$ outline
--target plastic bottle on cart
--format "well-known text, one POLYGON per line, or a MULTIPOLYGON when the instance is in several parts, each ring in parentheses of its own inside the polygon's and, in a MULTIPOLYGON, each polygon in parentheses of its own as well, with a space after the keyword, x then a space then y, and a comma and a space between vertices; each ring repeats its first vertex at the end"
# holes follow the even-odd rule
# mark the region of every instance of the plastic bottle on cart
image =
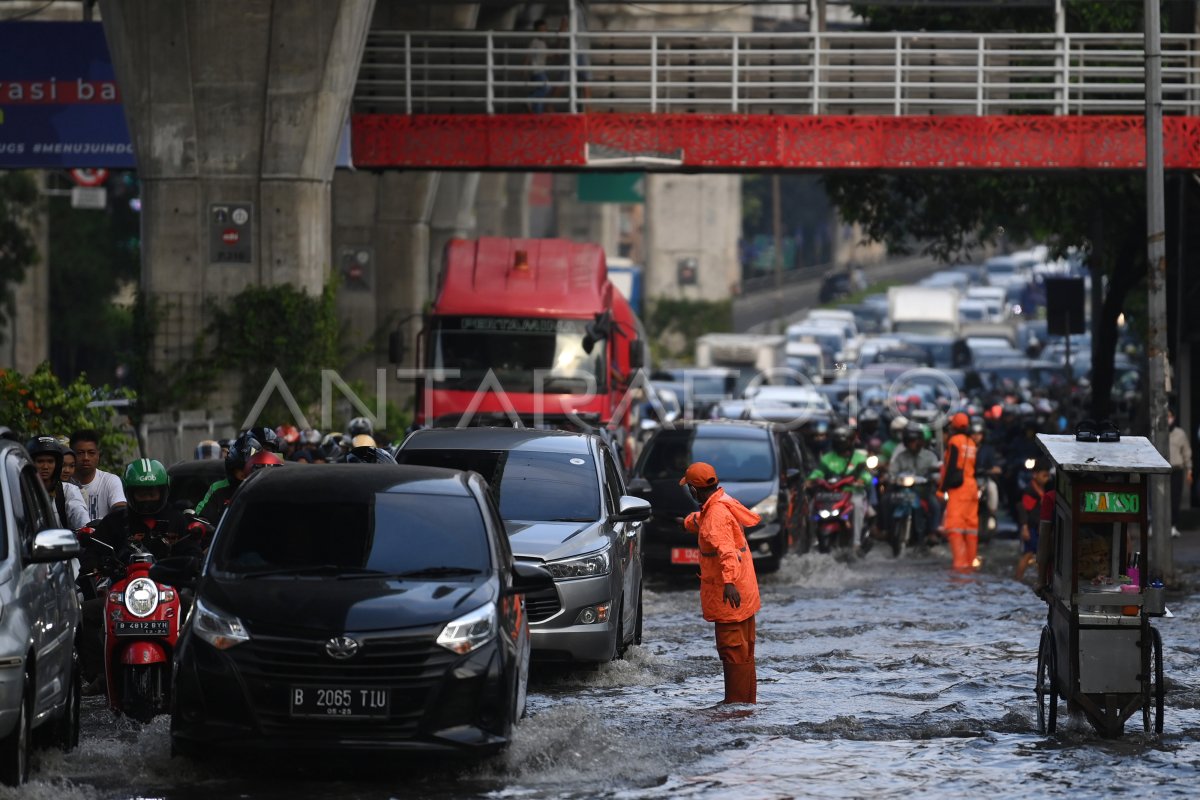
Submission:
POLYGON ((1140 587, 1140 567, 1141 559, 1140 552, 1135 552, 1130 555, 1128 566, 1127 565, 1126 574, 1129 578, 1132 585, 1140 587))

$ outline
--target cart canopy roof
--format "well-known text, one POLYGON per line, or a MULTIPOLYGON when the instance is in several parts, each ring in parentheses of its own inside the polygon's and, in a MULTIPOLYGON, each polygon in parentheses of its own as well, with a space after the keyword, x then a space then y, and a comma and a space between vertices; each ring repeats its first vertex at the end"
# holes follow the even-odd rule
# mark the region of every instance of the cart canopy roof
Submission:
POLYGON ((1072 435, 1037 434, 1037 441, 1053 462, 1057 469, 1070 472, 1170 473, 1172 468, 1146 437, 1136 436, 1122 436, 1119 442, 1080 442, 1072 435))

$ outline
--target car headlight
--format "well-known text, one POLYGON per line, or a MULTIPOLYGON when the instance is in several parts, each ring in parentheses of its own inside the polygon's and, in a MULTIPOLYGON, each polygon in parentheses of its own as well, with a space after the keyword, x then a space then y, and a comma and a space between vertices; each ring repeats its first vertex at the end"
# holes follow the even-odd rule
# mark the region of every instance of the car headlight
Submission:
POLYGON ((159 599, 158 585, 148 578, 136 578, 127 585, 124 595, 124 606, 129 613, 138 618, 144 618, 154 613, 158 606, 159 599))
POLYGON ((771 495, 753 507, 751 511, 761 517, 764 523, 771 522, 775 520, 777 516, 778 502, 778 495, 771 495))
POLYGON ((224 650, 250 640, 250 635, 239 619, 206 605, 202 600, 196 599, 193 609, 193 628, 196 635, 217 649, 224 650))
POLYGON ((564 580, 595 577, 608 574, 610 570, 610 560, 607 551, 601 551, 577 557, 546 563, 545 567, 555 580, 564 580))
POLYGON ((497 635, 498 621, 494 604, 490 603, 449 622, 436 639, 437 644, 453 652, 461 655, 469 653, 490 641, 497 635))

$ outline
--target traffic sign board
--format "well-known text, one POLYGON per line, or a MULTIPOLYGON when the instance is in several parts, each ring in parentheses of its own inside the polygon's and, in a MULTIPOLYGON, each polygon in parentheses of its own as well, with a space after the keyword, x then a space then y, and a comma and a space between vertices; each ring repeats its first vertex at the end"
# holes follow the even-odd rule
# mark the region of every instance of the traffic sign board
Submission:
POLYGON ((102 185, 108 177, 109 173, 108 169, 98 168, 80 168, 70 170, 70 175, 77 185, 83 187, 96 187, 102 185))

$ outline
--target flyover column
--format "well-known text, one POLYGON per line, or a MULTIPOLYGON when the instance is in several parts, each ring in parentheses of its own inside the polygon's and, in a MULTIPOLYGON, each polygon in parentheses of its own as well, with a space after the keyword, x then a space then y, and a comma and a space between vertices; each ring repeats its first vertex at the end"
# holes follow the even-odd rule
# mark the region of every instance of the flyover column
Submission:
POLYGON ((165 315, 156 346, 155 363, 168 364, 186 356, 204 324, 205 301, 222 299, 250 285, 291 285, 313 294, 320 292, 331 266, 331 186, 338 143, 345 123, 375 0, 100 0, 103 21, 137 156, 143 199, 143 290, 165 315))

